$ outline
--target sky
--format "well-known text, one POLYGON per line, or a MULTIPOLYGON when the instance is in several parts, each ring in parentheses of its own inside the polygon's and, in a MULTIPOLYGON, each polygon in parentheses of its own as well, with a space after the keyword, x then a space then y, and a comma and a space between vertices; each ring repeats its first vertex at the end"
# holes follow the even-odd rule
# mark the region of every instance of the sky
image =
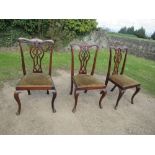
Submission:
POLYGON ((129 27, 134 26, 135 29, 138 29, 142 27, 145 28, 146 32, 146 33, 149 37, 154 31, 155 33, 155 19, 114 19, 116 18, 112 19, 105 19, 107 18, 103 19, 99 18, 97 19, 98 25, 98 27, 108 28, 112 31, 116 32, 120 30, 120 28, 125 27, 123 26, 129 27))

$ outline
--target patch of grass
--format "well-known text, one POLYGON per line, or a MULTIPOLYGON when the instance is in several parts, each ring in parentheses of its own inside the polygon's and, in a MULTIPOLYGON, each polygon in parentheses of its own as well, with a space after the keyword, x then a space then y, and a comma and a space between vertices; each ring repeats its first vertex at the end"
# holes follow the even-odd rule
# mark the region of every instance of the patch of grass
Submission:
POLYGON ((110 36, 122 37, 129 38, 139 38, 135 35, 129 34, 118 33, 112 32, 107 32, 107 35, 110 36))
POLYGON ((151 42, 155 44, 155 41, 151 39, 152 40, 149 39, 139 38, 135 35, 130 34, 126 34, 111 32, 107 32, 107 36, 112 37, 117 37, 123 39, 124 38, 134 40, 143 41, 147 42, 151 42))
MULTIPOLYGON (((155 75, 155 62, 153 61, 138 57, 129 54, 127 60, 127 62, 125 70, 125 74, 140 82, 145 90, 151 94, 155 95, 155 79, 154 81, 155 75)), ((0 52, 0 82, 1 82, 13 79, 19 79, 22 75, 22 70, 21 66, 20 53, 18 52, 0 52)), ((55 52, 53 56, 53 70, 59 69, 63 69, 70 70, 71 58, 71 53, 69 52, 55 52)), ((109 55, 107 50, 99 51, 96 66, 96 73, 106 75, 107 70, 108 66, 108 59, 109 55)), ((28 52, 26 52, 25 55, 25 59, 26 65, 29 70, 27 71, 31 71, 32 66, 32 62, 30 56, 28 52)), ((43 61, 43 70, 46 69, 46 74, 48 71, 49 53, 47 53, 44 58, 43 61)), ((91 71, 91 66, 93 62, 93 52, 91 52, 91 55, 90 60, 88 63, 88 71, 91 71)), ((75 69, 78 70, 79 66, 78 55, 79 54, 75 53, 75 69)))

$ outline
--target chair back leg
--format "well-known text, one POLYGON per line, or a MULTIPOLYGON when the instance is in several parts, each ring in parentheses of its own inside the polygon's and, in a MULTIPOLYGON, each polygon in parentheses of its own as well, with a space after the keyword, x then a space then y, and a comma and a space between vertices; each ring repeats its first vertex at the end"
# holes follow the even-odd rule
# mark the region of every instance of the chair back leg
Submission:
POLYGON ((116 85, 114 85, 112 89, 109 91, 114 91, 116 87, 116 85))
POLYGON ((55 110, 54 102, 56 98, 57 94, 57 92, 53 92, 53 95, 51 105, 53 113, 56 113, 56 108, 55 110))

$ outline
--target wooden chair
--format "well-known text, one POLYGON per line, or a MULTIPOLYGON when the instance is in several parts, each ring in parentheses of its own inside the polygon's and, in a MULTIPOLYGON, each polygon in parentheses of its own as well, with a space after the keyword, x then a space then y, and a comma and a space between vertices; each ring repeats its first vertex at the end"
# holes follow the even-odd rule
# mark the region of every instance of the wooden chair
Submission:
POLYGON ((56 99, 57 94, 53 81, 51 77, 52 69, 52 61, 53 47, 54 43, 53 40, 47 40, 33 39, 19 38, 18 40, 20 48, 22 65, 23 75, 24 75, 21 79, 16 86, 16 90, 14 93, 14 97, 17 102, 18 106, 18 109, 16 114, 19 115, 21 111, 21 103, 19 97, 19 93, 24 90, 28 90, 28 95, 32 94, 29 92, 32 90, 46 90, 47 92, 47 94, 49 94, 49 90, 52 90, 53 96, 51 104, 53 112, 56 112, 54 105, 55 97, 56 99), (30 55, 33 61, 33 69, 32 73, 27 74, 25 65, 23 48, 23 44, 27 44, 29 47, 29 49, 30 55), (49 67, 49 71, 48 75, 44 74, 42 70, 42 60, 46 51, 50 51, 49 67))
POLYGON ((95 68, 97 56, 99 48, 97 45, 82 45, 74 44, 72 45, 71 46, 71 53, 72 57, 71 64, 71 87, 70 94, 72 94, 73 90, 73 83, 75 87, 74 92, 75 104, 72 111, 73 113, 74 111, 75 113, 78 100, 79 92, 77 91, 84 91, 85 93, 89 90, 101 90, 100 93, 102 94, 99 101, 99 107, 102 108, 101 102, 104 97, 106 94, 106 89, 105 91, 106 86, 104 82, 97 79, 94 76, 93 77, 95 68), (77 49, 79 53, 78 58, 79 56, 80 66, 79 73, 76 75, 74 75, 74 52, 75 48, 77 49), (95 46, 95 52, 93 64, 92 69, 90 74, 91 75, 87 74, 87 64, 90 58, 90 49, 93 49, 95 46))
POLYGON ((119 94, 116 102, 115 109, 116 110, 118 106, 118 104, 121 98, 127 89, 132 88, 136 88, 136 90, 132 96, 131 98, 131 102, 133 105, 133 100, 135 96, 140 90, 140 83, 125 75, 124 76, 124 71, 127 58, 128 49, 125 47, 117 47, 111 46, 110 49, 109 64, 107 76, 106 81, 106 86, 110 80, 114 85, 114 87, 110 90, 113 91, 117 86, 119 89, 119 94), (113 60, 114 67, 112 73, 111 70, 112 62, 113 60), (122 61, 122 65, 121 70, 120 68, 120 66, 122 61), (120 73, 119 70, 120 69, 120 73))

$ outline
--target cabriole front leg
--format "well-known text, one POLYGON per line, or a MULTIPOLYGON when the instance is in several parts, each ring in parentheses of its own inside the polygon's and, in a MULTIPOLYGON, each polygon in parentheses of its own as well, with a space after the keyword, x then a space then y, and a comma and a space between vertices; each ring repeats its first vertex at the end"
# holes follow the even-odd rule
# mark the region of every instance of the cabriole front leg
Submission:
POLYGON ((134 104, 133 100, 135 96, 140 90, 141 89, 139 85, 138 87, 137 85, 136 90, 132 96, 131 99, 131 104, 134 104))
POLYGON ((102 104, 101 103, 103 98, 106 96, 107 92, 108 91, 104 90, 99 93, 102 94, 99 101, 99 106, 101 110, 102 108, 102 104))
POLYGON ((47 90, 47 94, 49 95, 49 90, 47 90))
POLYGON ((71 78, 71 86, 70 91, 70 95, 72 95, 73 89, 73 80, 71 78))
POLYGON ((21 103, 19 97, 19 93, 22 93, 18 91, 15 91, 14 93, 14 97, 18 105, 18 109, 16 113, 16 115, 20 115, 21 109, 21 103))
POLYGON ((119 93, 116 104, 114 108, 116 110, 117 110, 118 104, 121 98, 125 92, 124 90, 119 89, 119 93))
POLYGON ((74 114, 76 112, 76 108, 78 100, 79 93, 76 93, 76 88, 74 92, 75 104, 72 111, 74 114))
POLYGON ((56 113, 56 108, 55 110, 54 102, 56 98, 57 94, 56 90, 54 93, 53 91, 53 95, 51 105, 53 112, 54 113, 56 113))
POLYGON ((27 90, 29 96, 30 94, 31 96, 31 94, 30 90, 27 90))

